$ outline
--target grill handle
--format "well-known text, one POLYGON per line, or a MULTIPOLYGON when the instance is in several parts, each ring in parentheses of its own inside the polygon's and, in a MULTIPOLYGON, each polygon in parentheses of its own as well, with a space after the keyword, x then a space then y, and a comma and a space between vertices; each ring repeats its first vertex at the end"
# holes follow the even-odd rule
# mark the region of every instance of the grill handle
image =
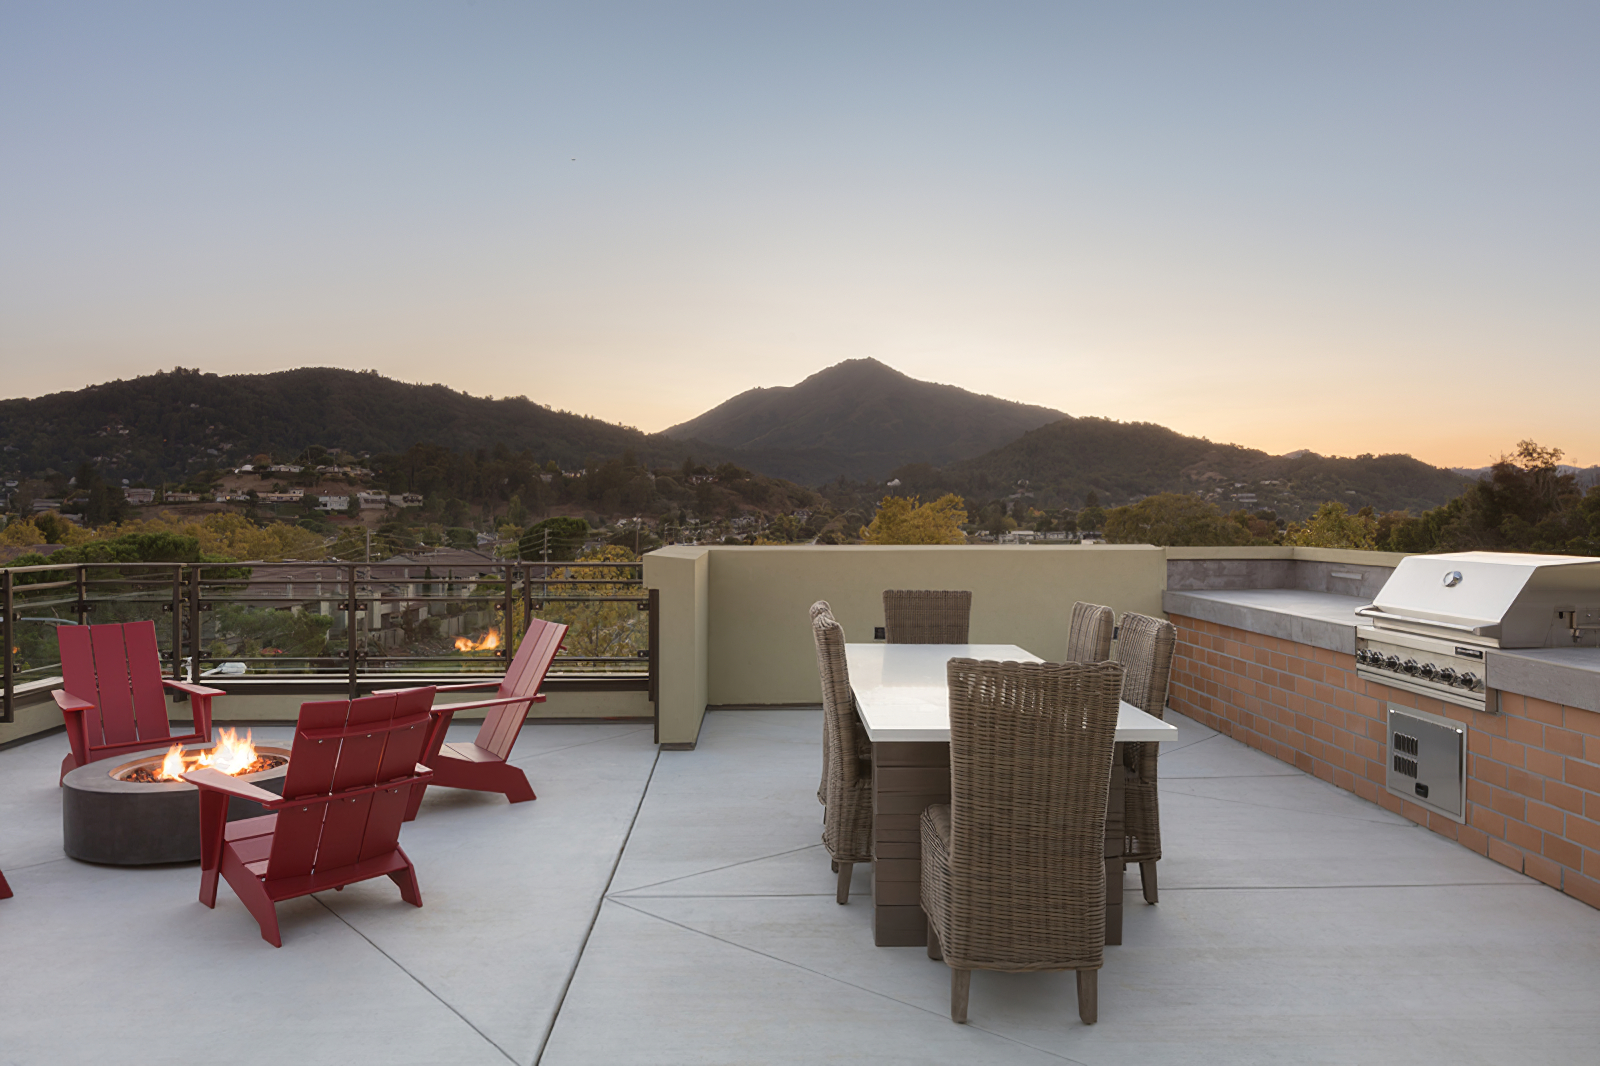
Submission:
POLYGON ((1483 637, 1498 637, 1500 625, 1473 626, 1430 619, 1417 618, 1384 611, 1373 604, 1354 610, 1356 615, 1369 618, 1380 619, 1423 625, 1452 630, 1483 637))

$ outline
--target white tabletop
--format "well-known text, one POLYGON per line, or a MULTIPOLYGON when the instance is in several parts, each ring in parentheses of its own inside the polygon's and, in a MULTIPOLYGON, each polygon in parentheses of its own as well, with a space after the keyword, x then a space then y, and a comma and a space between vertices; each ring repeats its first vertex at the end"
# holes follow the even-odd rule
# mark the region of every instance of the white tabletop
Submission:
MULTIPOLYGON (((964 645, 846 644, 846 656, 851 684, 867 732, 872 741, 948 742, 950 737, 946 664, 953 658, 1023 662, 1045 661, 1014 645, 964 645)), ((1116 736, 1117 742, 1162 742, 1176 739, 1177 728, 1125 702, 1120 702, 1116 736)))

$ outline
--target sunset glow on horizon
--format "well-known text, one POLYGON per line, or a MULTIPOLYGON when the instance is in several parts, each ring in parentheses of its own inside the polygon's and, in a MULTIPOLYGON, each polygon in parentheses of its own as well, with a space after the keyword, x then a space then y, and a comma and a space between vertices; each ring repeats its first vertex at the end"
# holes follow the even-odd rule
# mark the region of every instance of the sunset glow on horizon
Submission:
POLYGON ((147 4, 135 2, 0 7, 0 132, 7 146, 0 248, 0 396, 32 396, 184 366, 225 374, 332 365, 540 403, 657 432, 750 388, 789 385, 841 360, 871 356, 909 375, 1075 414, 1138 421, 1271 452, 1408 453, 1436 465, 1482 467, 1531 437, 1580 465, 1600 464, 1600 298, 1600 145, 1600 71, 1591 59, 1600 7, 1352 4, 1320 9, 1260 5, 924 5, 147 4))

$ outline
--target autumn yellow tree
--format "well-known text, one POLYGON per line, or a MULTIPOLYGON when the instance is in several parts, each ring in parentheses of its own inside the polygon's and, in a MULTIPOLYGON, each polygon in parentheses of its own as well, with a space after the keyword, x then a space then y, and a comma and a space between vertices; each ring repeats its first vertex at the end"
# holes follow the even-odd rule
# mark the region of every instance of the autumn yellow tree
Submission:
POLYGON ((1284 543, 1295 546, 1364 549, 1373 549, 1377 520, 1369 514, 1350 514, 1344 504, 1332 500, 1323 504, 1308 522, 1291 524, 1285 534, 1284 543))
POLYGON ((869 525, 861 529, 860 535, 864 543, 881 545, 898 544, 962 544, 966 538, 960 527, 968 519, 962 499, 953 493, 926 504, 920 504, 918 497, 886 497, 881 500, 877 514, 869 525))

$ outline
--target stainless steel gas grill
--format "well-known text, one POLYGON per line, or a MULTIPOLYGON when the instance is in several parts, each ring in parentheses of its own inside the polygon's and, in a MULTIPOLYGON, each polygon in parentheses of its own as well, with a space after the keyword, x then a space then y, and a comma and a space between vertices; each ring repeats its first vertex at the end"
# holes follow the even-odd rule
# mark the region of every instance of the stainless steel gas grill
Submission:
POLYGON ((1356 610, 1372 624, 1357 627, 1357 675, 1383 684, 1479 710, 1498 711, 1498 701, 1488 669, 1487 649, 1578 647, 1600 647, 1600 558, 1481 552, 1412 556, 1403 559, 1371 605, 1356 610))

